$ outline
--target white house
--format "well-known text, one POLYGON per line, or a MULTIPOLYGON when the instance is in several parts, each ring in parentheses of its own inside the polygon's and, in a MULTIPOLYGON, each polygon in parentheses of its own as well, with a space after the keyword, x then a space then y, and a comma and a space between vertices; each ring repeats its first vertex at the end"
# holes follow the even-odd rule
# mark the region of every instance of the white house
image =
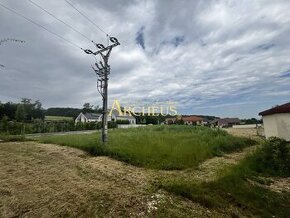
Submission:
MULTIPOLYGON (((101 122, 102 120, 102 114, 92 113, 83 113, 81 112, 75 120, 75 123, 82 122, 101 122)), ((128 115, 119 115, 117 111, 113 110, 111 116, 110 116, 108 111, 108 121, 126 120, 130 121, 129 122, 129 124, 136 124, 136 118, 133 116, 126 114, 128 115)))
POLYGON ((114 111, 113 109, 110 117, 109 115, 110 119, 110 120, 114 121, 121 120, 128 120, 129 122, 129 124, 136 124, 136 118, 134 116, 127 114, 124 115, 122 114, 123 115, 119 114, 119 113, 115 108, 114 111))
POLYGON ((285 104, 284 104, 267 110, 259 113, 262 117, 263 121, 265 134, 266 138, 273 137, 271 136, 276 137, 282 138, 288 141, 290 141, 290 102, 285 104))
POLYGON ((83 113, 81 112, 75 120, 75 123, 81 122, 85 123, 86 122, 100 122, 101 120, 101 114, 93 113, 83 113))

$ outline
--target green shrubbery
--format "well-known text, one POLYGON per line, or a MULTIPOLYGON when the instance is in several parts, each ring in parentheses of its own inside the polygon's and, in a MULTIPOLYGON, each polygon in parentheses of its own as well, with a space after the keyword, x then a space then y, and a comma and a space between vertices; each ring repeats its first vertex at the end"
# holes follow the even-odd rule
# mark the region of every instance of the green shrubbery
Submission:
POLYGON ((129 120, 116 120, 116 123, 119 124, 129 124, 130 123, 129 120))
POLYGON ((290 143, 285 141, 285 140, 277 138, 270 138, 270 139, 266 141, 264 145, 256 152, 256 154, 251 157, 249 157, 249 162, 250 166, 249 167, 256 172, 268 175, 281 176, 290 176, 290 143))
MULTIPOLYGON (((117 123, 112 121, 109 121, 108 124, 108 128, 110 129, 117 128, 117 123)), ((99 123, 100 125, 102 124, 100 123, 99 123)))
MULTIPOLYGON (((7 134, 15 135, 26 134, 39 133, 60 132, 73 131, 88 130, 92 130, 101 129, 101 122, 78 123, 76 125, 74 121, 65 121, 67 120, 59 121, 45 121, 40 119, 36 119, 30 122, 26 122, 26 123, 14 121, 9 121, 4 118, 4 120, 0 121, 0 132, 7 134)), ((116 128, 117 124, 114 122, 108 122, 108 128, 116 128)))

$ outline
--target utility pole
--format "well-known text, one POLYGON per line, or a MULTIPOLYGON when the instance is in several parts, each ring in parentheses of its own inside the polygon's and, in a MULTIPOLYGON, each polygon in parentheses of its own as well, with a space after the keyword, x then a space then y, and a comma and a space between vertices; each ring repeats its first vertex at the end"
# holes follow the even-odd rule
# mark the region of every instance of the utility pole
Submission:
POLYGON ((99 50, 95 52, 92 51, 88 49, 84 50, 85 53, 95 55, 100 55, 102 59, 103 60, 99 62, 99 65, 96 61, 95 65, 97 68, 92 67, 96 74, 98 78, 97 81, 97 89, 100 94, 101 94, 103 103, 102 120, 102 136, 101 134, 102 143, 106 143, 108 140, 108 122, 107 118, 108 102, 108 77, 110 73, 110 67, 108 63, 108 62, 112 48, 121 45, 115 37, 109 37, 110 41, 112 44, 105 47, 105 46, 101 44, 97 44, 93 42, 99 50))

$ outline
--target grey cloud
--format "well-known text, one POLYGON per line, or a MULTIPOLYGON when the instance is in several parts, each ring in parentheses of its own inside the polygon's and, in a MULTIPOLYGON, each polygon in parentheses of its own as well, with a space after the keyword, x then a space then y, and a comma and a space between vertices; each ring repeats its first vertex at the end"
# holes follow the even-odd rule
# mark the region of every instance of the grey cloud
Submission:
MULTIPOLYGON (((289 78, 285 72, 289 71, 290 41, 289 13, 290 5, 289 0, 269 1, 232 0, 224 1, 155 1, 151 0, 139 1, 98 1, 88 0, 82 1, 70 0, 75 5, 107 32, 118 37, 121 45, 112 51, 110 83, 109 87, 110 101, 117 98, 123 102, 139 102, 153 100, 165 101, 170 100, 178 103, 180 110, 193 114, 197 106, 196 112, 211 113, 210 107, 219 111, 223 104, 230 108, 226 112, 230 113, 232 103, 232 114, 237 114, 249 103, 252 109, 245 109, 249 116, 256 116, 257 112, 252 102, 259 104, 276 104, 280 101, 286 101, 289 90, 289 78), (143 26, 142 37, 136 42, 136 35, 143 26), (281 97, 273 99, 277 95, 281 97)), ((0 7, 0 39, 9 37, 25 40, 24 44, 7 43, 0 46, 0 64, 6 66, 0 68, 0 101, 14 100, 24 97, 42 100, 45 107, 54 106, 79 106, 88 101, 94 104, 101 104, 101 99, 96 90, 96 78, 91 68, 95 60, 89 55, 0 7)), ((6 5, 20 12, 83 48, 95 49, 93 44, 81 36, 41 11, 27 1, 2 1, 6 5)), ((47 1, 33 0, 95 41, 106 44, 106 36, 89 23, 63 1, 47 1)), ((222 114, 221 110, 216 113, 222 114)))

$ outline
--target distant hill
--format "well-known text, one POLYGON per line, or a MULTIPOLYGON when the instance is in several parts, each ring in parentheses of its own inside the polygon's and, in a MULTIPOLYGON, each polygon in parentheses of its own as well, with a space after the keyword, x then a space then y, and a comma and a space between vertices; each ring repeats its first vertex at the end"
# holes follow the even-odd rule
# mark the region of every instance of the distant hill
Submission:
POLYGON ((67 117, 71 117, 76 118, 82 111, 82 109, 74 108, 59 108, 55 107, 57 108, 49 108, 46 110, 45 111, 45 116, 54 116, 67 117))

